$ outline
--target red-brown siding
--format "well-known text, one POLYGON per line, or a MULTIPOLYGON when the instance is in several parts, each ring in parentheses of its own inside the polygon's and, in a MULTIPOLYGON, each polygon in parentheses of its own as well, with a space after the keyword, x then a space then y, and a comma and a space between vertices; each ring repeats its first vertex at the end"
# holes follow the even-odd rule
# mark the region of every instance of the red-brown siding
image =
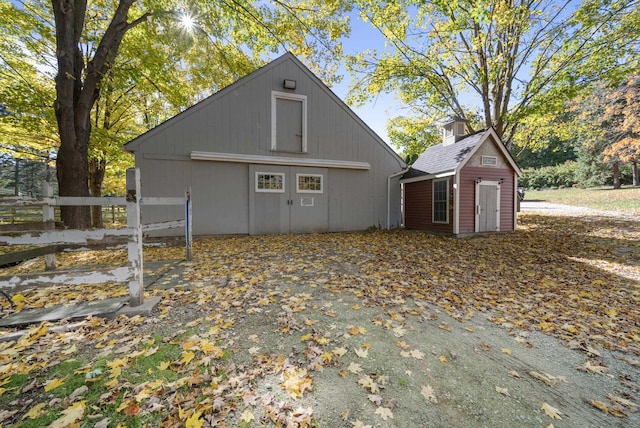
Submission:
POLYGON ((411 229, 428 230, 452 234, 453 232, 453 181, 451 177, 449 180, 449 224, 432 223, 432 180, 427 180, 404 184, 405 218, 405 227, 411 229))
POLYGON ((460 180, 459 184, 460 194, 460 209, 459 234, 467 234, 475 232, 475 180, 479 178, 490 181, 504 180, 501 186, 500 197, 500 231, 509 231, 513 230, 514 220, 514 171, 511 169, 503 169, 487 167, 464 167, 460 173, 460 180))

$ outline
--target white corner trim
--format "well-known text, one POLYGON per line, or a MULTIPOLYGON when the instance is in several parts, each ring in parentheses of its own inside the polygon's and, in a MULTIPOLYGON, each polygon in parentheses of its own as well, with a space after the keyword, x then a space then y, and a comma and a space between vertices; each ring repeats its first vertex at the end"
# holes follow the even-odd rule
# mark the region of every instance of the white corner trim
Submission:
POLYGON ((220 162, 243 163, 249 163, 267 165, 298 166, 344 169, 367 170, 371 170, 371 165, 367 162, 348 161, 323 159, 315 159, 288 157, 283 157, 241 154, 197 151, 191 151, 190 156, 191 160, 216 161, 220 162))

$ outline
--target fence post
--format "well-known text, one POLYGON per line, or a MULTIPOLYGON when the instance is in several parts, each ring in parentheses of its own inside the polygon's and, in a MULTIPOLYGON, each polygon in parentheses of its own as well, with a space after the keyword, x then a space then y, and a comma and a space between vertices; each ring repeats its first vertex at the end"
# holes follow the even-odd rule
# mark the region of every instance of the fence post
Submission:
POLYGON ((185 194, 185 230, 186 252, 186 259, 191 262, 192 258, 192 213, 191 190, 190 186, 189 189, 185 194))
POLYGON ((140 200, 141 196, 140 185, 140 172, 138 168, 131 168, 126 171, 126 186, 127 190, 126 194, 127 222, 128 228, 132 229, 132 233, 129 237, 128 248, 128 259, 131 265, 132 271, 132 276, 129 283, 130 295, 130 306, 138 306, 142 304, 144 300, 143 269, 143 251, 142 228, 140 210, 140 200))
MULTIPOLYGON (((42 207, 42 211, 44 226, 44 230, 54 230, 55 226, 54 207, 45 203, 42 207)), ((55 253, 45 254, 45 271, 55 270, 56 265, 56 258, 55 253)), ((53 196, 53 190, 51 185, 47 182, 42 182, 42 191, 43 197, 47 198, 53 196)))

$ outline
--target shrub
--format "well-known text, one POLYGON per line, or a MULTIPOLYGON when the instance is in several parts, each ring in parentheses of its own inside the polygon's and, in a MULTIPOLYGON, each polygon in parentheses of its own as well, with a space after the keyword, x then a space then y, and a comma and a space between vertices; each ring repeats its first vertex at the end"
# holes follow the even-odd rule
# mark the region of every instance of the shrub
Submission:
POLYGON ((566 187, 573 187, 577 182, 576 176, 577 164, 575 161, 568 161, 562 164, 533 169, 525 169, 522 176, 518 182, 520 187, 533 188, 544 188, 565 186, 566 187))

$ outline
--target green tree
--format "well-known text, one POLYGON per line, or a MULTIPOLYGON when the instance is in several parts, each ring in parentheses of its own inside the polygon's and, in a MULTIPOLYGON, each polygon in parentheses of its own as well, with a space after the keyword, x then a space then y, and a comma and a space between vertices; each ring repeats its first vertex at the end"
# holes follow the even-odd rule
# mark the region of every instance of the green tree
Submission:
MULTIPOLYGON (((621 70, 637 62, 640 14, 637 1, 584 0, 576 7, 573 1, 532 0, 401 0, 393 1, 355 0, 360 16, 381 32, 389 44, 381 51, 368 50, 349 59, 349 67, 359 79, 353 87, 353 101, 362 101, 382 91, 399 91, 401 99, 413 109, 416 123, 432 123, 450 114, 469 119, 476 114, 482 117, 482 127, 493 127, 508 145, 512 143, 523 120, 533 115, 544 117, 563 110, 564 100, 570 99, 578 89, 595 80, 623 76, 621 70)), ((468 132, 474 131, 473 123, 468 121, 468 132)))
MULTIPOLYGON (((89 170, 95 173, 92 181, 96 193, 111 150, 100 145, 126 135, 124 119, 117 126, 112 122, 114 112, 127 110, 121 96, 136 93, 136 99, 145 103, 128 106, 143 118, 128 122, 152 126, 163 120, 168 110, 187 106, 263 63, 270 54, 288 49, 311 62, 311 66, 330 84, 334 79, 341 50, 338 39, 349 30, 342 2, 306 1, 282 1, 258 2, 237 0, 230 2, 193 1, 187 11, 179 2, 165 1, 120 0, 116 2, 76 0, 64 0, 48 3, 41 0, 10 1, 2 0, 2 10, 13 16, 20 25, 12 26, 13 19, 2 22, 7 46, 18 64, 25 58, 33 58, 32 71, 22 79, 28 84, 36 77, 44 82, 55 80, 55 92, 43 89, 45 105, 54 105, 57 132, 50 132, 60 142, 50 151, 55 152, 60 195, 89 196, 89 170), (42 55, 33 55, 32 44, 42 51, 42 55), (92 135, 97 143, 91 148, 92 135)), ((88 227, 90 217, 88 207, 66 207, 61 214, 65 224, 75 227, 88 227)), ((31 110, 31 114, 43 123, 50 123, 44 112, 31 110)), ((15 78, 6 60, 8 80, 15 78)))

